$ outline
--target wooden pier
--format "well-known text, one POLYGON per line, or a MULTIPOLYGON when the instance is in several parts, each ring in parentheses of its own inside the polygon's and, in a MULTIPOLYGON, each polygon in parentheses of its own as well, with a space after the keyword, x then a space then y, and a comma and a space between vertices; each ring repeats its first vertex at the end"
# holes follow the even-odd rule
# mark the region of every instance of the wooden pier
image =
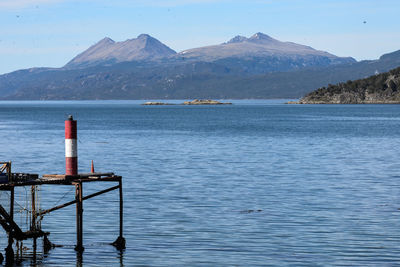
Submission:
MULTIPOLYGON (((0 162, 0 179, 7 177, 8 181, 0 183, 0 191, 10 191, 10 203, 8 212, 0 203, 0 224, 8 234, 8 245, 6 249, 6 262, 11 263, 14 261, 13 240, 20 241, 32 238, 36 245, 36 239, 43 237, 45 249, 49 249, 54 246, 48 239, 49 232, 43 232, 39 223, 38 225, 38 218, 40 218, 45 214, 76 204, 76 243, 75 250, 80 253, 84 252, 83 239, 83 201, 103 194, 115 190, 119 189, 119 237, 112 243, 117 249, 121 250, 125 248, 125 240, 123 236, 123 204, 122 177, 118 176, 113 173, 86 173, 75 175, 64 175, 50 174, 40 177, 36 174, 16 173, 11 173, 11 162, 0 162), (45 210, 36 210, 35 194, 36 194, 36 187, 41 185, 58 186, 62 185, 75 187, 75 200, 61 204, 45 210), (31 186, 30 194, 31 204, 31 221, 29 231, 22 231, 21 227, 14 221, 14 209, 15 187, 26 187, 31 186), (83 196, 83 185, 86 184, 96 183, 103 182, 108 183, 113 182, 118 184, 90 195, 83 196)), ((0 260, 3 257, 0 252, 0 260)))

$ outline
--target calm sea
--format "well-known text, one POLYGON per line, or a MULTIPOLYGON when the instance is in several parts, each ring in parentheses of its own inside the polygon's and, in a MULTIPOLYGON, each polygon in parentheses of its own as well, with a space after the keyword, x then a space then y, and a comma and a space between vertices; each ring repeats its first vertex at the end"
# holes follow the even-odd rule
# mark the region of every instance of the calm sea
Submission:
MULTIPOLYGON (((285 105, 283 100, 270 101, 235 101, 231 106, 141 106, 142 101, 10 102, 0 102, 0 160, 12 160, 14 172, 45 173, 64 173, 64 121, 70 113, 78 120, 79 168, 81 172, 89 172, 92 159, 98 172, 113 172, 123 176, 125 208, 124 233, 128 247, 121 253, 108 244, 118 237, 118 192, 114 191, 84 202, 84 252, 81 259, 74 251, 75 237, 75 205, 46 215, 42 221, 42 230, 51 232, 50 241, 63 246, 38 255, 35 261, 31 256, 31 244, 28 240, 21 265, 78 266, 330 266, 400 266, 400 105, 285 105)), ((74 188, 69 186, 41 186, 41 208, 48 208, 74 199, 74 188)), ((27 222, 27 190, 18 189, 15 220, 22 225, 27 222)), ((92 184, 84 186, 84 195, 103 189, 111 184, 92 184)), ((0 230, 0 252, 6 247, 6 233, 0 230)), ((0 192, 0 202, 7 207, 7 192, 0 192)))

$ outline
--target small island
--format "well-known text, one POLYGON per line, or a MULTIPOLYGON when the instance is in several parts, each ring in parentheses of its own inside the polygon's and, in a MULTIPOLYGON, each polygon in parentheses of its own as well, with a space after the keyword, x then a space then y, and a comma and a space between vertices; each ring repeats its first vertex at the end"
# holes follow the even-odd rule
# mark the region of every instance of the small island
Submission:
POLYGON ((172 103, 157 102, 146 102, 140 105, 176 105, 172 103))
POLYGON ((186 101, 181 104, 177 104, 160 102, 146 102, 141 105, 230 105, 233 103, 227 102, 222 102, 214 100, 208 99, 196 99, 192 101, 186 101))
POLYGON ((367 78, 353 81, 347 81, 347 82, 320 88, 308 94, 299 100, 298 104, 400 104, 400 67, 387 72, 371 76, 367 78))
POLYGON ((233 103, 227 102, 220 102, 215 100, 205 99, 196 99, 192 101, 186 101, 182 104, 185 105, 222 105, 227 104, 229 105, 233 103))

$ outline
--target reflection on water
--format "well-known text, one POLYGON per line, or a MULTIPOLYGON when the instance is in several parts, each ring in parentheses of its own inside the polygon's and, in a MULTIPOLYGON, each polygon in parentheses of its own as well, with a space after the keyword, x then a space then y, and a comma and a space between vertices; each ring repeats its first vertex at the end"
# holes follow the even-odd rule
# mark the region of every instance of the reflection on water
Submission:
MULTIPOLYGON (((74 261, 73 259, 75 258, 75 265, 80 267, 85 265, 84 257, 86 252, 76 252, 74 257, 70 258, 72 254, 68 253, 68 259, 62 258, 58 263, 54 259, 48 262, 48 258, 51 258, 55 256, 54 249, 60 249, 60 247, 47 250, 43 247, 43 243, 40 238, 37 240, 31 240, 32 242, 28 241, 20 242, 15 247, 15 258, 14 263, 18 266, 41 266, 49 264, 50 265, 65 265, 67 261, 70 263, 74 261)), ((114 256, 117 260, 118 264, 113 264, 113 266, 124 266, 124 256, 125 250, 115 250, 114 256)), ((89 244, 87 245, 93 249, 99 248, 98 247, 110 245, 111 244, 89 244)), ((69 250, 73 250, 75 246, 61 246, 64 248, 69 250)), ((7 262, 4 260, 4 265, 7 262)))

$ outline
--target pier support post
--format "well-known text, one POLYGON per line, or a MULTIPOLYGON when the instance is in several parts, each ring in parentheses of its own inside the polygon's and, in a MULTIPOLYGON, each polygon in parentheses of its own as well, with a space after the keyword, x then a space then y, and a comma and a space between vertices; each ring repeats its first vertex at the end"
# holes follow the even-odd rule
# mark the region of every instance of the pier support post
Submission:
MULTIPOLYGON (((6 254, 6 265, 12 265, 14 262, 14 253, 12 245, 13 245, 13 233, 12 229, 9 233, 8 240, 8 245, 6 249, 5 248, 6 254)), ((14 217, 14 186, 12 186, 10 190, 10 217, 12 221, 14 217)))
POLYGON ((120 204, 119 209, 119 218, 120 222, 119 227, 120 227, 119 232, 119 237, 111 244, 113 245, 118 249, 120 250, 125 249, 126 245, 126 242, 124 237, 123 236, 123 199, 122 182, 122 178, 120 178, 119 181, 119 200, 120 204))
POLYGON ((75 246, 75 250, 79 252, 83 252, 84 251, 83 242, 83 211, 82 188, 82 182, 79 182, 75 184, 76 191, 75 195, 76 203, 76 218, 77 238, 77 245, 75 246))
POLYGON ((36 219, 37 215, 36 210, 36 186, 32 185, 31 188, 31 223, 30 230, 34 232, 35 230, 36 232, 36 219))
MULTIPOLYGON (((32 185, 31 188, 31 221, 30 230, 33 232, 37 231, 36 230, 36 219, 37 215, 36 210, 36 186, 32 185)), ((37 244, 37 239, 35 236, 33 239, 33 260, 34 264, 36 262, 37 244)))
POLYGON ((122 182, 120 178, 119 183, 119 216, 119 220, 120 222, 119 227, 120 225, 119 233, 119 237, 123 238, 123 199, 122 182))
POLYGON ((36 263, 37 246, 37 238, 33 238, 33 252, 32 263, 36 263))

